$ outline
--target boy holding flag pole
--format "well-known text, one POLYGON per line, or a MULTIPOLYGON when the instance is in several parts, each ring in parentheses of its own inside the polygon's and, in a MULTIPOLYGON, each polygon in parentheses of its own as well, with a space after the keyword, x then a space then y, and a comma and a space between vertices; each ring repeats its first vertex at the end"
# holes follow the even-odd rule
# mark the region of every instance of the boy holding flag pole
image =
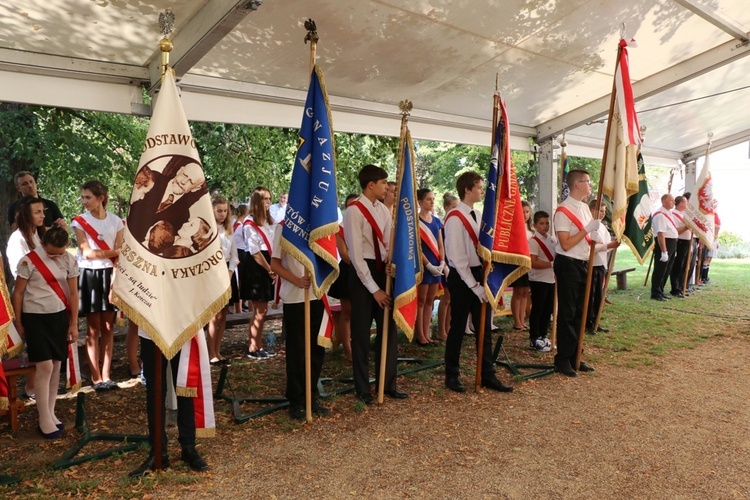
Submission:
MULTIPOLYGON (((418 227, 415 188, 415 172, 413 168, 413 147, 407 123, 412 106, 411 101, 406 100, 399 103, 402 115, 400 137, 399 160, 396 189, 396 206, 393 218, 393 230, 390 235, 389 254, 387 261, 391 263, 393 273, 388 273, 386 280, 386 294, 390 296, 392 281, 392 274, 396 274, 393 301, 393 320, 406 334, 410 341, 413 337, 417 311, 417 284, 422 280, 421 247, 418 241, 418 227)), ((385 390, 387 344, 384 340, 381 345, 378 392, 378 403, 382 403, 385 390)), ((389 322, 385 322, 383 328, 383 338, 389 338, 389 322)), ((388 318, 390 306, 386 306, 384 315, 388 318)), ((392 336, 397 336, 397 332, 393 330, 392 336)))
POLYGON ((308 19, 305 24, 308 34, 304 41, 311 41, 311 79, 299 136, 299 145, 293 169, 286 213, 281 232, 281 254, 272 258, 271 267, 282 279, 281 292, 285 304, 283 320, 287 330, 287 397, 290 402, 290 417, 296 420, 303 420, 301 401, 303 381, 299 369, 304 355, 304 420, 312 421, 312 412, 325 417, 330 411, 313 401, 313 395, 322 366, 325 347, 331 347, 332 320, 325 294, 338 276, 336 237, 338 230, 337 195, 332 122, 322 72, 315 64, 315 53, 318 37, 314 20, 308 19), (302 289, 304 298, 303 312, 299 308, 302 289), (311 303, 310 286, 317 298, 311 303), (317 338, 317 346, 313 346, 313 329, 317 338))

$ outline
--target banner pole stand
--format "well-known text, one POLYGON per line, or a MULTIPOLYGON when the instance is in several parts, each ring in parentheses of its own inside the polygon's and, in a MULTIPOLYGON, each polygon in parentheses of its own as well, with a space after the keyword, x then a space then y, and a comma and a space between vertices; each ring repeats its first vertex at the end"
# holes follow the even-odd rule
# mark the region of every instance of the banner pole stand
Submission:
POLYGON ((526 363, 516 363, 511 361, 503 344, 503 334, 498 339, 496 346, 493 352, 493 359, 495 364, 504 367, 510 371, 515 381, 520 381, 538 378, 549 375, 554 373, 554 365, 526 363), (502 351, 506 361, 497 361, 501 350, 502 351), (524 374, 520 370, 532 369, 537 371, 524 374))
POLYGON ((136 450, 144 443, 148 443, 148 435, 142 435, 116 434, 102 433, 94 433, 90 432, 85 411, 85 393, 79 392, 77 396, 76 407, 76 429, 84 435, 79 440, 57 460, 53 464, 53 469, 58 470, 63 469, 92 460, 105 458, 118 453, 122 453, 136 450), (107 450, 74 458, 87 444, 96 441, 108 441, 125 443, 124 445, 107 450))

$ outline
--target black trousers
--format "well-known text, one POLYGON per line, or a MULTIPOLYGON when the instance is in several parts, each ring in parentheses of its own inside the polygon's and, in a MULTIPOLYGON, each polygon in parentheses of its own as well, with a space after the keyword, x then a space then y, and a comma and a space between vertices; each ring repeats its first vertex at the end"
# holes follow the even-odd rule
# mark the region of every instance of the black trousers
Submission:
POLYGON ((667 262, 662 262, 661 257, 662 253, 657 240, 655 243, 654 254, 654 270, 652 276, 651 298, 658 298, 664 294, 664 289, 667 279, 670 275, 673 264, 676 251, 677 238, 666 238, 666 252, 669 257, 667 262))
MULTIPOLYGON (((304 302, 300 303, 284 304, 283 319, 283 326, 286 338, 286 374, 287 378, 286 391, 286 396, 292 407, 302 407, 305 402, 305 329, 304 302)), ((325 348, 318 345, 317 340, 318 333, 324 312, 323 302, 319 300, 310 300, 310 334, 308 341, 311 345, 311 388, 314 400, 317 393, 317 383, 321 372, 325 354, 325 348)))
POLYGON ((585 294, 588 266, 588 262, 558 254, 555 259, 553 264, 557 281, 558 293, 557 342, 558 351, 555 357, 555 364, 559 366, 567 362, 575 366, 580 327, 583 314, 583 301, 585 294))
POLYGON ((553 311, 554 303, 554 288, 556 284, 536 281, 530 281, 531 297, 531 308, 529 320, 529 337, 532 342, 538 338, 542 338, 546 337, 549 328, 551 315, 553 311))
MULTIPOLYGON (((167 455, 167 436, 164 428, 165 422, 166 405, 164 404, 167 388, 166 374, 167 360, 155 344, 151 340, 140 337, 140 345, 144 376, 146 380, 146 395, 149 435, 149 442, 153 453, 156 432, 155 421, 156 404, 155 376, 155 356, 159 355, 162 359, 161 374, 162 380, 160 397, 162 402, 161 408, 162 436, 162 454, 167 455)), ((195 446, 195 419, 193 398, 177 396, 177 403, 178 407, 177 412, 178 440, 183 449, 195 446)), ((180 360, 179 351, 172 360, 172 376, 175 388, 180 360)))
POLYGON ((692 240, 677 239, 675 259, 670 273, 671 293, 675 294, 682 291, 683 284, 687 265, 687 258, 692 240))
MULTIPOLYGON (((462 279, 455 269, 451 268, 448 278, 447 283, 451 298, 451 309, 450 326, 445 348, 445 367, 446 379, 455 379, 459 377, 460 373, 459 363, 461 350, 467 322, 470 313, 474 329, 477 348, 478 348, 481 304, 480 300, 462 279)), ((482 364, 482 379, 494 378, 494 368, 492 336, 492 310, 489 306, 486 311, 485 322, 482 364)), ((482 266, 471 267, 472 274, 478 283, 483 283, 482 266)))
POLYGON ((587 319, 587 327, 593 328, 600 307, 603 299, 603 290, 604 280, 606 276, 606 268, 603 266, 594 266, 592 270, 591 290, 590 292, 587 319))
MULTIPOLYGON (((351 270, 349 282, 349 287, 352 312, 350 323, 353 371, 355 390, 357 394, 370 394, 369 373, 370 333, 373 319, 376 323, 375 368, 375 378, 377 383, 380 367, 380 356, 383 337, 384 311, 375 300, 373 296, 362 283, 354 269, 351 270)), ((385 391, 395 391, 397 387, 396 380, 397 370, 398 340, 396 328, 391 311, 389 318, 386 358, 385 383, 385 391)), ((370 273, 380 288, 385 291, 386 274, 384 269, 378 270, 374 260, 366 260, 370 273)))

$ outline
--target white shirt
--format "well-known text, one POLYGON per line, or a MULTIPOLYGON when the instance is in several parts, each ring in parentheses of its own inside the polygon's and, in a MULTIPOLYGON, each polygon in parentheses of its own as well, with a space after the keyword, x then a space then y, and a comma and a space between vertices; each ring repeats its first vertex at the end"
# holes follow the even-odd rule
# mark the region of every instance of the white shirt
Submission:
MULTIPOLYGON (((592 218, 588 205, 569 196, 559 205, 571 211, 579 220, 584 228, 592 218)), ((563 250, 559 240, 556 245, 556 251, 558 255, 563 255, 572 258, 585 261, 589 260, 590 247, 588 241, 584 238, 573 247, 567 251, 563 250)), ((556 233, 562 232, 568 232, 570 237, 574 236, 580 232, 578 228, 568 216, 561 211, 557 211, 554 216, 554 229, 556 233)))
POLYGON ((654 235, 658 235, 658 233, 664 233, 664 237, 668 239, 676 239, 678 235, 675 218, 672 216, 671 211, 663 207, 662 207, 652 215, 652 228, 654 235))
POLYGON ((599 235, 602 242, 595 245, 594 266, 602 266, 607 270, 608 262, 608 252, 607 245, 612 241, 611 236, 606 226, 602 223, 597 232, 599 235))
MULTIPOLYGON (((352 205, 345 211, 344 224, 345 239, 348 249, 351 262, 360 280, 371 294, 377 292, 380 288, 372 277, 365 259, 375 260, 376 256, 374 248, 372 227, 360 209, 352 205)), ((381 201, 372 202, 363 195, 357 199, 369 210, 378 226, 382 232, 384 241, 376 243, 380 246, 380 256, 383 261, 387 260, 392 224, 390 212, 381 201)))
MULTIPOLYGON (((18 264, 18 277, 28 280, 23 299, 22 311, 26 313, 39 314, 46 314, 59 312, 65 310, 65 305, 54 290, 50 286, 30 258, 22 258, 18 264)), ((69 301, 70 299, 70 292, 67 281, 70 278, 77 278, 79 274, 79 267, 72 255, 66 252, 56 259, 47 259, 45 249, 40 245, 33 252, 40 256, 54 276, 69 301)))
MULTIPOLYGON (((252 255, 264 250, 268 251, 272 253, 273 249, 266 246, 265 241, 255 228, 249 224, 243 224, 243 232, 246 243, 246 251, 252 255)), ((269 243, 273 244, 275 225, 266 224, 258 226, 265 235, 269 243)), ((253 219, 248 216, 249 221, 253 219)))
MULTIPOLYGON (((549 283, 555 283, 555 277, 554 270, 551 266, 550 268, 540 269, 530 268, 528 275, 530 281, 549 283)), ((545 262, 550 262, 545 253, 541 248, 538 242, 532 237, 529 241, 529 247, 530 255, 536 255, 538 261, 545 262)), ((535 236, 539 238, 545 246, 553 258, 556 256, 556 240, 553 236, 547 235, 543 235, 537 232, 535 236)))
MULTIPOLYGON (((102 237, 102 241, 106 243, 110 249, 114 248, 116 239, 118 232, 122 231, 124 226, 123 220, 111 213, 107 212, 105 219, 98 219, 89 212, 85 212, 82 216, 95 231, 102 237)), ((104 269, 114 267, 113 262, 109 258, 99 259, 88 259, 84 258, 79 246, 77 254, 78 263, 80 268, 93 269, 104 269)), ((75 219, 71 224, 71 228, 78 229, 84 233, 88 243, 89 248, 93 250, 102 249, 99 245, 100 241, 91 237, 75 219)))
MULTIPOLYGON (((244 236, 244 227, 241 223, 234 232, 233 237, 236 249, 245 251, 247 250, 245 237, 244 236)), ((244 223, 244 218, 243 221, 244 223)))
MULTIPOLYGON (((8 264, 14 279, 17 277, 17 266, 22 257, 31 251, 26 241, 20 231, 20 229, 16 229, 10 236, 6 248, 6 253, 8 264)), ((32 232, 32 238, 36 249, 42 244, 36 231, 32 232)))
POLYGON ((286 210, 287 208, 287 204, 281 205, 278 203, 269 206, 269 211, 272 217, 276 223, 280 222, 284 219, 286 210))
POLYGON ((233 273, 239 263, 238 255, 233 236, 228 236, 220 225, 218 226, 220 243, 225 259, 228 264, 228 270, 233 273))
MULTIPOLYGON (((469 288, 473 288, 478 284, 471 273, 470 268, 480 266, 481 262, 477 253, 477 249, 474 243, 462 221, 456 216, 449 217, 446 213, 444 229, 445 235, 444 246, 449 265, 456 270, 469 288)), ((482 219, 481 211, 473 209, 462 201, 455 209, 465 216, 478 239, 479 225, 482 219), (476 220, 471 217, 472 210, 475 214, 476 220)))
MULTIPOLYGON (((296 276, 300 277, 304 275, 305 269, 301 263, 282 249, 281 244, 282 230, 275 231, 273 245, 276 250, 273 258, 280 258, 282 266, 296 276)), ((279 296, 282 302, 286 304, 300 303, 304 301, 304 289, 298 287, 286 280, 282 279, 279 291, 279 296)), ((311 300, 315 300, 315 296, 311 294, 311 300)))
POLYGON ((678 231, 678 239, 683 240, 690 240, 692 237, 692 233, 689 229, 679 233, 679 231, 688 226, 684 223, 684 212, 674 209, 672 212, 674 222, 676 223, 678 231))

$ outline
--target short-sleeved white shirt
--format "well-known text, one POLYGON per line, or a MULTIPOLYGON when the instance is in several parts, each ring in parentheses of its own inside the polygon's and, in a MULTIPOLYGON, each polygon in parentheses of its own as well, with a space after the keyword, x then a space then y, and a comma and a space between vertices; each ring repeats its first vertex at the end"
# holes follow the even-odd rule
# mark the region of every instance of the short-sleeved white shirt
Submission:
MULTIPOLYGON (((30 258, 25 256, 18 262, 17 271, 17 277, 28 280, 24 294, 22 311, 26 313, 45 314, 60 312, 65 309, 65 305, 54 290, 50 286, 30 258)), ((51 271, 57 276, 64 276, 57 281, 66 281, 61 284, 63 290, 68 289, 67 278, 77 278, 79 274, 79 267, 75 258, 70 253, 66 252, 56 259, 45 260, 51 271), (57 266, 56 270, 51 266, 57 266)), ((32 251, 42 256, 46 255, 44 248, 40 246, 32 251)))
MULTIPOLYGON (((93 228, 101 237, 102 241, 106 243, 110 249, 114 248, 118 232, 122 230, 124 226, 123 220, 111 213, 107 212, 105 219, 98 219, 89 212, 81 215, 93 228)), ((80 268, 93 269, 103 269, 114 267, 112 260, 108 258, 102 259, 85 259, 82 254, 79 247, 77 256, 78 263, 80 268)), ((83 231, 86 237, 90 249, 101 249, 99 240, 91 237, 75 219, 71 224, 71 227, 83 231)))
MULTIPOLYGON (((554 269, 551 267, 543 269, 530 269, 528 275, 530 281, 549 283, 555 283, 554 269)), ((544 262, 551 262, 541 247, 533 236, 529 240, 529 247, 530 255, 536 255, 538 260, 544 262)), ((556 255, 556 239, 548 234, 546 237, 536 232, 535 236, 540 239, 551 255, 553 259, 556 255)))

